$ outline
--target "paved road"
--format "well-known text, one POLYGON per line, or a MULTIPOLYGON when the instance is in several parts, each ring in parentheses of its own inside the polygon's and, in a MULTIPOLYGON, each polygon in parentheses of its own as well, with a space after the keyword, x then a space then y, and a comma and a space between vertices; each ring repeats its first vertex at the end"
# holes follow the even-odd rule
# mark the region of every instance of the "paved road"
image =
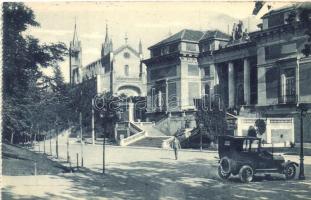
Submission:
MULTIPOLYGON (((203 152, 181 151, 179 160, 173 160, 174 156, 172 151, 157 149, 144 149, 108 146, 106 149, 106 175, 101 175, 102 167, 102 146, 96 145, 84 145, 84 166, 91 170, 86 170, 82 173, 62 174, 51 176, 23 177, 4 177, 4 196, 12 199, 16 198, 57 199, 160 199, 251 199, 311 199, 311 180, 301 181, 296 180, 290 181, 284 181, 282 176, 273 177, 272 180, 266 180, 258 176, 254 182, 247 184, 241 184, 236 176, 227 181, 220 180, 217 175, 217 161, 215 158, 216 154, 212 152, 203 152)), ((71 157, 75 158, 76 153, 81 153, 80 145, 72 142, 69 149, 71 157)), ((66 158, 66 146, 65 144, 66 138, 61 138, 59 147, 60 157, 66 158)), ((306 176, 311 179, 311 158, 307 156, 305 160, 306 166, 306 176)), ((52 147, 53 155, 55 155, 54 141, 52 141, 52 147)), ((297 160, 297 156, 289 156, 288 159, 297 160)), ((42 151, 43 147, 41 143, 40 150, 42 151)))

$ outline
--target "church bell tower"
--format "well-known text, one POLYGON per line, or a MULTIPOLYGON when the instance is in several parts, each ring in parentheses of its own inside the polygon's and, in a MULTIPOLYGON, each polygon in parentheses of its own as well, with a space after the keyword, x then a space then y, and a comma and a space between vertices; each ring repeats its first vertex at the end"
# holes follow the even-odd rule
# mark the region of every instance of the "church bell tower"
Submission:
POLYGON ((103 57, 107 55, 108 54, 113 51, 113 46, 112 41, 113 40, 109 39, 108 30, 108 26, 106 23, 106 34, 104 43, 102 45, 101 53, 101 57, 103 57))
POLYGON ((70 41, 69 56, 70 74, 70 84, 77 84, 82 82, 82 52, 81 41, 78 40, 76 22, 75 22, 73 38, 71 42, 70 41))

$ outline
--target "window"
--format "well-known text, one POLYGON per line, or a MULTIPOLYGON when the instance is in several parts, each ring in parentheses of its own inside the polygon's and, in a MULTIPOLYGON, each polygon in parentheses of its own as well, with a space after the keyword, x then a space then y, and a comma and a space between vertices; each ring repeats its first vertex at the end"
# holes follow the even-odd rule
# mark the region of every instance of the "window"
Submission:
POLYGON ((169 46, 166 46, 162 48, 161 51, 161 55, 164 55, 169 54, 169 46))
POLYGON ((295 81, 296 83, 295 73, 295 69, 293 68, 284 70, 281 76, 281 90, 280 103, 295 103, 296 101, 296 86, 295 81))
POLYGON ((179 49, 179 45, 177 44, 173 44, 169 46, 169 51, 170 53, 175 52, 177 52, 179 49))
POLYGON ((188 43, 186 43, 186 50, 189 51, 196 51, 197 49, 196 48, 196 44, 188 43))
POLYGON ((277 58, 281 56, 281 45, 277 44, 278 45, 272 45, 265 47, 265 58, 268 59, 273 59, 277 58))
POLYGON ((271 27, 282 25, 284 24, 284 13, 281 13, 273 15, 268 18, 268 25, 269 29, 271 27))
POLYGON ((210 66, 208 66, 204 68, 204 75, 206 76, 210 76, 210 66))
POLYGON ((124 74, 125 76, 129 76, 129 66, 127 65, 125 65, 124 70, 124 74))
POLYGON ((200 92, 199 90, 200 86, 198 82, 188 82, 188 94, 189 104, 187 105, 194 105, 194 99, 196 99, 200 98, 200 92))
POLYGON ((160 56, 161 54, 161 48, 156 48, 151 51, 152 53, 152 57, 160 56))
POLYGON ((246 152, 258 152, 260 144, 259 140, 247 140, 249 139, 243 141, 243 151, 246 152))
POLYGON ((152 69, 150 72, 150 79, 153 80, 160 79, 168 77, 176 76, 177 74, 177 66, 175 65, 171 66, 168 66, 164 68, 156 69, 152 69))
POLYGON ((130 54, 127 52, 124 53, 124 58, 128 58, 126 59, 130 58, 130 54))
POLYGON ((177 91, 177 87, 175 82, 171 82, 173 83, 168 83, 168 104, 169 108, 173 109, 174 108, 178 105, 178 100, 176 95, 177 91))

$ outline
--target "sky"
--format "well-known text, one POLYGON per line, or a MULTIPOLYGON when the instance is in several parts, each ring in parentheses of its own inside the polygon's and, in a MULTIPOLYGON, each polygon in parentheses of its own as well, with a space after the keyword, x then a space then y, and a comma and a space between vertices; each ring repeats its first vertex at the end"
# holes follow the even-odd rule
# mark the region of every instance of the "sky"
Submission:
MULTIPOLYGON (((260 18, 267 10, 266 6, 257 16, 251 16, 254 6, 254 2, 148 2, 119 2, 114 2, 27 2, 26 5, 32 9, 36 16, 36 20, 40 23, 41 27, 31 28, 25 33, 37 37, 42 43, 63 42, 69 47, 69 43, 72 39, 73 35, 75 20, 77 25, 78 36, 82 44, 82 64, 84 66, 97 59, 100 58, 101 45, 104 41, 106 32, 106 23, 108 26, 108 33, 113 42, 114 50, 125 43, 125 36, 127 33, 128 39, 128 44, 138 50, 139 39, 142 41, 143 47, 144 57, 148 59, 149 55, 148 47, 168 37, 169 33, 176 33, 184 28, 200 30, 206 30, 217 29, 231 34, 233 23, 237 23, 241 19, 244 23, 244 27, 251 31, 255 31, 257 23, 260 23, 260 18)), ((69 62, 67 58, 64 62, 60 63, 61 68, 65 81, 69 82, 69 62)), ((286 4, 287 3, 270 3, 274 9, 286 4)))

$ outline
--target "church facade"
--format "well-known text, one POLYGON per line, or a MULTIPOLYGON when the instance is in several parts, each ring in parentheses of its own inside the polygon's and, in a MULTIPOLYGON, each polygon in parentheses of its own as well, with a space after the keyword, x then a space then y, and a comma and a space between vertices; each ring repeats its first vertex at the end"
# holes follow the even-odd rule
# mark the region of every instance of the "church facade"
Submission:
POLYGON ((73 39, 70 43, 70 55, 69 59, 70 71, 70 84, 75 85, 80 84, 86 81, 91 80, 96 82, 96 88, 97 94, 108 92, 110 92, 115 95, 125 94, 127 96, 145 96, 146 90, 146 74, 145 65, 142 63, 143 57, 141 40, 138 45, 138 51, 127 43, 128 38, 126 36, 124 45, 121 46, 114 50, 113 47, 113 41, 109 37, 107 25, 106 28, 106 34, 104 43, 102 44, 101 57, 85 66, 82 65, 82 47, 77 35, 76 26, 75 27, 73 39))

